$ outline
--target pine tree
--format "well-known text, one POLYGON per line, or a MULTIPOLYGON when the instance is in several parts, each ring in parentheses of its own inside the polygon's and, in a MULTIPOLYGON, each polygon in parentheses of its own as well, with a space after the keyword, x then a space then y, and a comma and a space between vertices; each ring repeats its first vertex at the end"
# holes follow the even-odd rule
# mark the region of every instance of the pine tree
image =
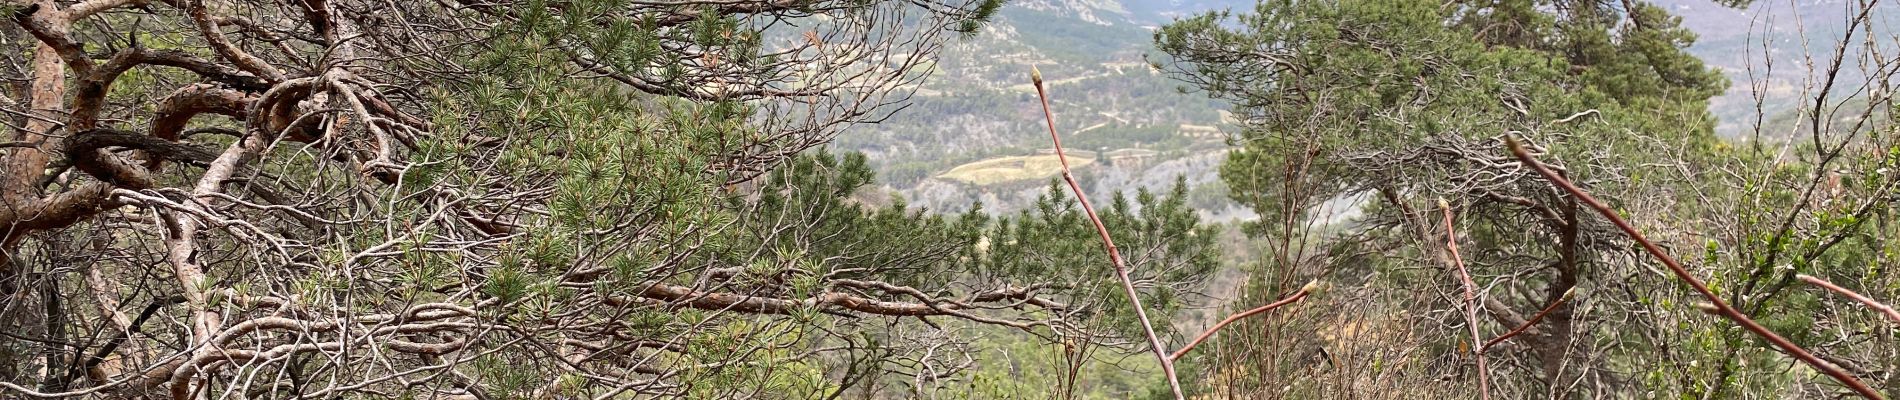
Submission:
MULTIPOLYGON (((1478 330, 1497 333, 1522 325, 1546 305, 1556 304, 1536 327, 1493 354, 1489 375, 1500 377, 1498 395, 1516 399, 1619 384, 1633 378, 1613 367, 1632 349, 1624 343, 1634 332, 1598 328, 1579 314, 1578 301, 1560 301, 1578 291, 1635 302, 1627 293, 1599 292, 1638 266, 1629 262, 1621 236, 1503 151, 1507 135, 1526 141, 1544 158, 1603 198, 1620 199, 1669 194, 1640 181, 1662 167, 1652 161, 1675 149, 1703 155, 1717 143, 1706 102, 1728 83, 1683 50, 1694 40, 1675 17, 1648 3, 1526 1, 1264 1, 1250 14, 1213 13, 1179 21, 1158 31, 1155 39, 1179 78, 1215 97, 1231 101, 1245 128, 1221 172, 1235 199, 1264 216, 1249 231, 1276 244, 1276 254, 1264 262, 1253 291, 1269 299, 1317 276, 1360 284, 1360 301, 1308 326, 1322 330, 1328 324, 1431 328, 1373 343, 1313 343, 1297 330, 1276 329, 1266 338, 1232 344, 1241 348, 1318 347, 1363 390, 1471 391, 1476 385, 1444 385, 1431 365, 1451 362, 1471 381, 1473 339, 1460 312, 1386 315, 1422 305, 1454 310, 1464 307, 1454 259, 1445 250, 1453 239, 1482 289, 1478 330), (1338 228, 1315 229, 1321 211, 1358 207, 1367 215, 1338 228), (1454 235, 1448 235, 1443 213, 1455 213, 1454 235), (1408 363, 1388 356, 1422 351, 1408 363), (1441 210, 1434 199, 1448 199, 1451 209, 1441 210)), ((1204 367, 1219 373, 1207 384, 1234 390, 1277 389, 1322 360, 1242 351, 1204 367), (1244 370, 1260 378, 1250 381, 1230 374, 1244 370)), ((1337 386, 1307 386, 1294 393, 1339 395, 1337 386)))

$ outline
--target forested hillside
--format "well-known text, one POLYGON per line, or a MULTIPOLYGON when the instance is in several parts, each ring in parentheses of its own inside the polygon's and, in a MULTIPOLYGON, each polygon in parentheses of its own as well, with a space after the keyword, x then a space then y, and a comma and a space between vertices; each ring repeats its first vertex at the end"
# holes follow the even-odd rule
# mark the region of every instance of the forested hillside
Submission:
POLYGON ((1127 163, 1101 162, 1078 170, 1099 196, 1142 188, 1164 190, 1183 174, 1199 191, 1195 207, 1223 220, 1247 215, 1221 198, 1212 167, 1226 150, 1222 102, 1182 91, 1182 84, 1163 75, 1146 57, 1152 52, 1152 29, 1191 5, 1170 5, 1160 9, 1138 9, 1144 4, 1109 1, 1037 1, 1008 2, 981 34, 946 45, 944 55, 933 65, 938 71, 922 84, 905 111, 906 116, 840 136, 835 147, 867 153, 884 184, 927 209, 949 212, 967 211, 973 201, 981 201, 989 212, 1009 213, 1029 207, 1053 175, 1046 171, 1006 167, 1020 158, 1045 153, 1050 149, 1033 89, 1022 73, 1035 65, 1049 73, 1053 104, 1060 106, 1058 125, 1073 133, 1068 145, 1090 153, 1130 150, 1114 154, 1127 163), (960 166, 986 169, 975 179, 951 172, 960 166))
MULTIPOLYGON (((1084 180, 1102 173, 1104 181, 1090 188, 1100 193, 1166 187, 1176 175, 1186 176, 1196 189, 1196 207, 1221 222, 1252 215, 1213 194, 1224 190, 1212 174, 1227 145, 1218 141, 1238 131, 1230 118, 1223 118, 1226 102, 1182 90, 1182 83, 1142 69, 1156 55, 1151 31, 1175 19, 1209 11, 1248 12, 1256 2, 1241 0, 1195 1, 1078 1, 1026 0, 1008 2, 984 34, 948 45, 937 73, 924 84, 903 118, 841 136, 835 146, 869 154, 883 184, 928 208, 952 212, 964 210, 972 199, 984 202, 990 211, 1012 211, 1032 204, 1039 186, 939 178, 959 166, 986 160, 1006 160, 1048 148, 1039 134, 1032 93, 1019 72, 1035 63, 1051 72, 1054 102, 1065 107, 1058 122, 1076 133, 1077 148, 1088 150, 1135 148, 1159 150, 1152 161, 1138 165, 1082 170, 1084 180)), ((1759 1, 1733 5, 1711 0, 1661 0, 1652 3, 1683 18, 1683 26, 1698 38, 1686 50, 1728 78, 1729 86, 1710 101, 1719 136, 1754 141, 1759 134, 1773 140, 1793 135, 1810 54, 1821 54, 1848 29, 1854 1, 1759 1)), ((1868 16, 1877 35, 1889 35, 1899 7, 1874 7, 1868 16)), ((1004 171, 1016 181, 1039 181, 1052 176, 1031 171, 1004 171)), ((1864 82, 1866 77, 1851 68, 1840 73, 1843 83, 1864 82)))
POLYGON ((1890 398, 1900 394, 1900 241, 1900 145, 1892 92, 1900 65, 1899 6, 1882 1, 1396 0, 0 0, 0 287, 0 399, 1304 399, 1531 398, 1695 399, 1890 398))

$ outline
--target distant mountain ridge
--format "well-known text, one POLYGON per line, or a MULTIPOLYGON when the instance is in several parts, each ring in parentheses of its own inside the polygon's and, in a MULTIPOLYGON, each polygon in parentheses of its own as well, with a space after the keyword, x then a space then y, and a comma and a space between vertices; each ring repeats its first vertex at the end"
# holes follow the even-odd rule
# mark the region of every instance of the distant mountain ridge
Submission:
MULTIPOLYGON (((1795 112, 1809 77, 1806 66, 1808 56, 1813 54, 1815 63, 1824 63, 1846 31, 1849 11, 1858 9, 1857 3, 1844 0, 1756 0, 1744 8, 1731 7, 1708 0, 1654 0, 1656 4, 1682 18, 1683 26, 1697 33, 1699 40, 1688 50, 1711 67, 1721 70, 1731 81, 1729 90, 1711 101, 1710 109, 1718 120, 1717 134, 1734 139, 1753 139, 1757 110, 1753 83, 1765 83, 1765 97, 1762 102, 1763 138, 1772 139, 1792 128, 1791 113, 1795 112), (1772 55, 1773 67, 1769 68, 1766 55, 1772 55)), ((1871 10, 1873 18, 1880 21, 1875 27, 1892 27, 1900 15, 1900 6, 1888 4, 1871 10)), ((1866 76, 1853 68, 1846 68, 1840 78, 1840 82, 1858 84, 1866 76)), ((1838 93, 1852 93, 1861 89, 1856 84, 1837 88, 1838 93)), ((1897 32, 1874 32, 1883 37, 1897 32)))
POLYGON ((1046 17, 1069 18, 1100 25, 1134 24, 1136 16, 1126 7, 1116 0, 1027 0, 1014 2, 1012 6, 1017 9, 1035 12, 1046 17))

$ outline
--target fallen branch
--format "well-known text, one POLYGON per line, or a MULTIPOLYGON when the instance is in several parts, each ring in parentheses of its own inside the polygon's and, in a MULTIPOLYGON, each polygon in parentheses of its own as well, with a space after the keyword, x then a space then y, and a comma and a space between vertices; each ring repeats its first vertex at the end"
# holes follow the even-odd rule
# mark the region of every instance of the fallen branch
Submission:
POLYGON ((1537 160, 1512 136, 1506 135, 1505 140, 1511 151, 1518 159, 1551 182, 1584 202, 1608 219, 1632 239, 1639 243, 1647 252, 1670 269, 1673 274, 1686 283, 1707 299, 1715 314, 1728 318, 1792 356, 1844 384, 1863 397, 1870 399, 1885 399, 1882 395, 1839 368, 1822 360, 1803 348, 1763 327, 1725 302, 1702 282, 1689 273, 1678 261, 1663 252, 1660 247, 1648 239, 1604 203, 1590 195, 1537 160))
POLYGON ((1053 144, 1055 153, 1061 165, 1061 175, 1077 198, 1085 214, 1094 226, 1104 245, 1120 281, 1143 328, 1153 352, 1159 362, 1168 383, 1176 399, 1186 399, 1179 383, 1171 358, 1167 354, 1144 309, 1124 261, 1113 242, 1107 229, 1095 212, 1081 188, 1071 173, 1059 136, 1054 127, 1053 116, 1039 69, 1032 66, 1032 81, 1037 91, 1045 116, 1047 125, 1053 144))
POLYGON ((1323 284, 1317 281, 1304 285, 1299 291, 1280 300, 1266 305, 1235 314, 1219 322, 1198 335, 1192 341, 1182 348, 1175 351, 1169 356, 1169 360, 1177 360, 1201 343, 1226 326, 1236 321, 1300 301, 1316 292, 1323 291, 1323 284))
MULTIPOLYGON (((603 302, 616 307, 649 302, 658 302, 702 310, 731 311, 752 314, 790 315, 803 310, 821 309, 835 309, 873 315, 905 317, 948 316, 988 324, 1008 326, 1020 329, 1030 329, 1043 323, 1009 321, 985 317, 970 311, 987 308, 979 303, 1004 303, 987 307, 1000 308, 1011 305, 1032 305, 1050 310, 1061 310, 1069 306, 1058 302, 1035 297, 1032 288, 1009 288, 968 295, 960 299, 922 298, 922 302, 896 302, 839 292, 823 292, 804 298, 787 298, 751 295, 742 293, 697 291, 690 287, 655 282, 648 284, 633 297, 603 296, 603 302)), ((898 286, 876 283, 893 289, 898 286)), ((866 282, 850 281, 865 286, 866 282)))
POLYGON ((1891 307, 1853 291, 1839 286, 1825 280, 1812 276, 1804 274, 1798 274, 1797 278, 1808 283, 1812 284, 1837 293, 1866 305, 1885 315, 1886 317, 1896 323, 1900 323, 1900 313, 1891 307))
POLYGON ((1449 204, 1443 198, 1439 198, 1438 202, 1444 216, 1444 223, 1446 231, 1447 249, 1456 268, 1462 283, 1464 291, 1464 302, 1463 309, 1469 329, 1475 358, 1481 399, 1489 399, 1488 380, 1488 368, 1480 342, 1479 321, 1477 315, 1477 309, 1476 286, 1466 268, 1458 251, 1453 215, 1449 204))

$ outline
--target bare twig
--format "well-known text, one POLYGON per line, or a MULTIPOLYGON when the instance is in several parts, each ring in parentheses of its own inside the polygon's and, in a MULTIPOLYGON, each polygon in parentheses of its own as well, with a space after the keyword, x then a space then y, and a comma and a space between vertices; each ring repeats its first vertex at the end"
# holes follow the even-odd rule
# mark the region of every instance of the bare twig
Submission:
POLYGON ((1896 323, 1900 323, 1900 312, 1887 305, 1848 289, 1841 287, 1830 282, 1816 277, 1804 274, 1797 274, 1798 279, 1834 292, 1864 304, 1881 313, 1886 317, 1896 323))
POLYGON ((1462 308, 1464 312, 1471 336, 1473 353, 1475 357, 1481 399, 1489 399, 1489 389, 1488 368, 1480 342, 1479 321, 1477 315, 1477 309, 1476 286, 1466 268, 1458 251, 1457 241, 1451 208, 1446 200, 1439 198, 1438 202, 1444 216, 1444 223, 1446 231, 1447 249, 1456 268, 1462 283, 1464 291, 1464 304, 1462 308))
POLYGON ((1644 248, 1651 255, 1666 266, 1681 280, 1688 284, 1709 301, 1715 313, 1734 321, 1746 329, 1803 362, 1832 377, 1865 398, 1872 399, 1885 399, 1882 395, 1839 368, 1822 360, 1803 348, 1763 327, 1725 302, 1702 282, 1693 276, 1674 258, 1664 253, 1660 247, 1648 239, 1604 203, 1584 191, 1550 169, 1536 159, 1511 135, 1504 138, 1513 154, 1536 172, 1590 206, 1608 219, 1644 248))
POLYGON ((1595 109, 1591 109, 1576 113, 1564 118, 1552 121, 1550 124, 1558 124, 1567 123, 1588 115, 1597 115, 1601 113, 1595 109))
POLYGON ((1077 198, 1085 214, 1092 223, 1103 242, 1120 281, 1143 328, 1153 352, 1159 362, 1168 383, 1176 399, 1185 399, 1171 359, 1167 354, 1146 313, 1125 263, 1104 224, 1096 214, 1084 193, 1070 171, 1059 137, 1054 127, 1053 114, 1049 106, 1048 98, 1039 69, 1032 66, 1032 81, 1037 90, 1056 155, 1061 165, 1062 177, 1077 198))
POLYGON ((1568 290, 1560 297, 1518 326, 1484 343, 1479 350, 1480 353, 1502 342, 1518 335, 1526 331, 1558 307, 1569 300, 1574 296, 1575 288, 1568 290))
POLYGON ((1226 326, 1236 321, 1255 315, 1267 312, 1280 307, 1300 301, 1318 291, 1323 285, 1316 281, 1306 285, 1295 293, 1275 302, 1229 316, 1196 336, 1193 340, 1183 347, 1175 351, 1169 356, 1169 360, 1177 360, 1201 343, 1226 326))

